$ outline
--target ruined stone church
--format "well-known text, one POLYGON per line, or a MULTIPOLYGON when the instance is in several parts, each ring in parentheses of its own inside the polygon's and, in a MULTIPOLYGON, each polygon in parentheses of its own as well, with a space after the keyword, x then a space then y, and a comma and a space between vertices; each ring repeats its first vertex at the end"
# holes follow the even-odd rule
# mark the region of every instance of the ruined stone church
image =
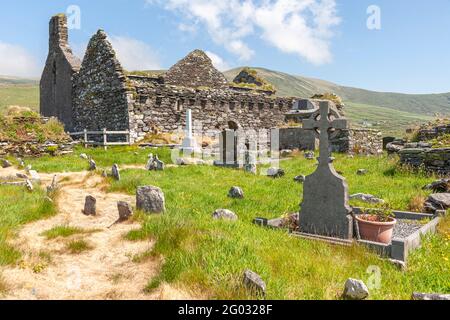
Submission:
POLYGON ((130 130, 133 140, 138 140, 154 129, 164 132, 172 132, 184 125, 185 113, 187 109, 192 109, 194 119, 202 121, 204 131, 228 128, 242 128, 247 129, 272 128, 285 123, 285 116, 293 107, 295 98, 283 98, 274 96, 274 92, 256 88, 239 87, 230 85, 223 74, 214 67, 211 60, 203 51, 195 50, 160 76, 134 75, 127 73, 120 64, 105 32, 100 30, 91 38, 82 62, 75 56, 69 46, 67 20, 64 15, 53 16, 50 22, 50 31, 49 52, 41 82, 41 113, 45 116, 54 116, 61 120, 68 131, 95 130, 130 130))
MULTIPOLYGON (((131 73, 125 71, 116 56, 115 52, 104 31, 100 30, 91 38, 82 61, 74 55, 69 45, 67 19, 64 14, 52 16, 50 21, 49 52, 40 85, 40 106, 42 115, 48 117, 56 117, 64 124, 67 131, 71 132, 108 130, 113 131, 130 131, 131 141, 136 142, 153 132, 176 132, 185 126, 186 110, 191 109, 194 120, 201 121, 203 132, 214 132, 225 129, 250 129, 254 130, 284 127, 291 121, 301 122, 304 116, 309 117, 317 105, 317 101, 290 97, 279 97, 275 95, 275 89, 250 73, 243 72, 231 83, 214 67, 210 58, 201 49, 192 52, 162 75, 151 75, 145 72, 131 73)), ((379 153, 380 139, 368 130, 341 130, 341 132, 331 137, 334 151, 345 152, 355 149, 371 154, 379 153)), ((284 129, 280 133, 280 147, 285 148, 314 149, 316 138, 313 132, 297 127, 284 129)), ((340 114, 342 110, 338 106, 334 109, 340 114)))

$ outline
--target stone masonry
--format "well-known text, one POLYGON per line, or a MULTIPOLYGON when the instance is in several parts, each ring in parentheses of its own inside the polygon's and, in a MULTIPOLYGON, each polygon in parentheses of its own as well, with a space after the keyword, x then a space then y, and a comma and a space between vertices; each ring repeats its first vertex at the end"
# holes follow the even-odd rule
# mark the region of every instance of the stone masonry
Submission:
MULTIPOLYGON (((132 143, 144 138, 148 133, 157 132, 172 133, 185 127, 186 112, 190 108, 194 121, 201 121, 204 132, 216 133, 225 129, 250 129, 254 130, 286 127, 287 116, 301 98, 289 97, 278 97, 272 92, 259 89, 238 88, 228 84, 223 74, 214 67, 210 58, 202 50, 195 50, 171 68, 163 75, 158 77, 127 74, 116 57, 115 52, 104 31, 100 29, 91 39, 82 62, 73 55, 68 43, 67 18, 63 15, 57 15, 50 20, 50 40, 49 53, 41 81, 41 113, 46 116, 54 116, 64 123, 67 131, 99 131, 105 128, 112 131, 130 131, 132 143)), ((365 135, 348 134, 338 142, 346 141, 344 147, 338 149, 342 152, 350 151, 361 137, 364 145, 365 135)), ((305 132, 296 136, 311 136, 305 132)), ((315 141, 306 141, 305 144, 312 145, 315 141)), ((371 151, 379 148, 370 146, 371 151)))

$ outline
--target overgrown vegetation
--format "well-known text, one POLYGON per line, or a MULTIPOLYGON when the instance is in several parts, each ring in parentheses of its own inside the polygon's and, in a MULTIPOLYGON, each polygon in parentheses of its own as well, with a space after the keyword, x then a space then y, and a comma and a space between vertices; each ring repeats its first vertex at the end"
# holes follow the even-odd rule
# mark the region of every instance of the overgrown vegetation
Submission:
POLYGON ((59 121, 53 118, 46 122, 43 122, 37 113, 26 108, 16 107, 9 107, 6 115, 0 115, 0 141, 23 142, 40 142, 42 143, 48 140, 56 142, 68 141, 70 137, 65 133, 64 126, 59 121))
POLYGON ((254 69, 247 67, 246 67, 241 70, 241 74, 246 74, 249 78, 253 78, 251 82, 246 82, 246 79, 242 78, 237 81, 237 79, 233 79, 235 80, 229 84, 233 87, 244 88, 246 88, 260 90, 273 92, 275 93, 276 92, 276 88, 264 78, 258 75, 258 71, 254 69))
POLYGON ((93 248, 87 241, 80 239, 82 240, 73 240, 69 242, 68 242, 66 247, 70 254, 80 254, 86 251, 92 250, 93 248))

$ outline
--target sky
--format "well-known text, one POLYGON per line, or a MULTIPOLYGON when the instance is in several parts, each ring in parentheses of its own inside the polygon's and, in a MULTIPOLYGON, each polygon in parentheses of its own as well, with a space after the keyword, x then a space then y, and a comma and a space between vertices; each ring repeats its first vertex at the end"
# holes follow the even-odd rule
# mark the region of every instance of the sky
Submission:
POLYGON ((48 50, 48 22, 51 16, 58 13, 66 13, 69 17, 70 43, 75 53, 81 57, 90 38, 100 28, 107 32, 121 62, 126 70, 144 70, 167 69, 194 49, 202 49, 209 55, 216 67, 221 71, 242 66, 262 67, 291 74, 323 79, 342 85, 378 91, 412 93, 433 93, 450 92, 450 0, 417 1, 405 0, 172 0, 17 0, 1 2, 0 7, 0 75, 40 78, 48 50))

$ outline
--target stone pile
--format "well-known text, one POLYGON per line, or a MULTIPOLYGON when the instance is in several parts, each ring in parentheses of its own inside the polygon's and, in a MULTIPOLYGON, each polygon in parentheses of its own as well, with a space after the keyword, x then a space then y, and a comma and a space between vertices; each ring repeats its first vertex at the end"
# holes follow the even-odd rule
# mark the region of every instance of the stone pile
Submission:
POLYGON ((450 173, 450 148, 432 149, 427 148, 423 149, 418 148, 408 149, 406 148, 399 152, 400 158, 400 163, 403 165, 407 165, 416 168, 422 167, 426 170, 440 174, 445 175, 450 173))
POLYGON ((73 148, 77 143, 74 142, 56 143, 49 141, 44 143, 36 142, 4 142, 0 144, 0 156, 13 155, 21 157, 39 157, 47 155, 56 156, 64 155, 73 153, 73 148))

